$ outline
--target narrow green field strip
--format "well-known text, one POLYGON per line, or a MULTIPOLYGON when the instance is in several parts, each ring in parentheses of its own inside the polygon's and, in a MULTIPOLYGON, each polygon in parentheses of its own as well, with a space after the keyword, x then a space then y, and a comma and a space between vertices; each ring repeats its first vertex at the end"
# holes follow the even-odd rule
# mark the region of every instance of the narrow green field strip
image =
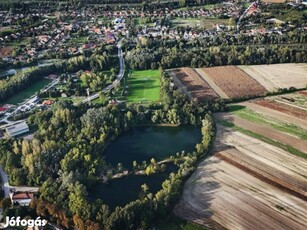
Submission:
POLYGON ((307 154, 289 145, 279 142, 263 136, 263 135, 258 134, 246 129, 239 127, 228 121, 224 120, 219 120, 218 123, 226 127, 229 127, 234 129, 249 136, 264 142, 273 146, 277 147, 294 155, 300 157, 307 159, 307 154))
POLYGON ((257 123, 257 124, 261 124, 269 126, 277 130, 290 134, 294 135, 302 139, 307 140, 307 130, 293 124, 288 123, 269 117, 265 117, 264 115, 260 114, 242 106, 234 105, 235 106, 230 106, 230 111, 234 114, 246 120, 257 123))

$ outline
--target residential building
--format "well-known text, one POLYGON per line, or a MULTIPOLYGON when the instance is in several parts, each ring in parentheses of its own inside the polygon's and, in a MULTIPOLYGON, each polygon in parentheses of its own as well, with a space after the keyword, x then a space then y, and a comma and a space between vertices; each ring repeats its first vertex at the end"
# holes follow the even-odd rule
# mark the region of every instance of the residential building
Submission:
POLYGON ((21 206, 29 206, 29 205, 31 201, 34 197, 34 194, 33 193, 29 193, 25 192, 27 193, 10 193, 10 196, 12 204, 17 204, 21 206))

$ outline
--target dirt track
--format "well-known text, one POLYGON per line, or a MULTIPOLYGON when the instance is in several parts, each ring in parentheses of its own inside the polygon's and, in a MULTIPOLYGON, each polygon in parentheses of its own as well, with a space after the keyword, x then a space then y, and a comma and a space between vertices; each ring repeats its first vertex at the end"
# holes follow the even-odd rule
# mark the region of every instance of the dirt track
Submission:
POLYGON ((231 122, 237 126, 249 130, 253 132, 261 135, 273 140, 283 143, 287 144, 307 154, 307 142, 306 140, 302 140, 296 137, 289 134, 284 133, 277 130, 268 126, 263 125, 254 123, 247 120, 241 118, 235 115, 224 113, 220 113, 215 116, 219 119, 226 120, 231 122))
MULTIPOLYGON (((307 229, 307 202, 294 196, 290 193, 273 186, 259 179, 253 175, 214 156, 200 163, 194 175, 187 182, 185 186, 182 202, 188 204, 198 216, 194 218, 200 220, 199 214, 204 219, 210 219, 229 229, 307 229)), ((218 126, 218 130, 216 146, 218 150, 223 150, 220 154, 231 159, 235 159, 248 165, 249 167, 266 176, 275 177, 286 183, 290 189, 299 190, 302 194, 306 194, 307 174, 307 161, 303 159, 295 157, 275 147, 262 142, 231 129, 218 126), (234 145, 236 149, 228 147, 234 145)))

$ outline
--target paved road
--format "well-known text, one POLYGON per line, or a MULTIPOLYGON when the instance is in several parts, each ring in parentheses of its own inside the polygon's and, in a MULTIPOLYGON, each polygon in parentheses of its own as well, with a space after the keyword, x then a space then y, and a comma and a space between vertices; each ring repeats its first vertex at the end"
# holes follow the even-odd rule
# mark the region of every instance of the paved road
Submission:
POLYGON ((3 188, 4 192, 4 197, 9 197, 10 186, 9 185, 8 181, 8 177, 7 175, 2 168, 1 166, 0 168, 0 172, 2 179, 3 188))
MULTIPOLYGON (((124 76, 125 70, 125 66, 123 57, 123 53, 119 42, 118 46, 117 44, 118 50, 118 56, 119 60, 120 68, 119 74, 117 75, 115 81, 114 79, 113 83, 105 87, 102 91, 103 93, 107 93, 108 92, 114 88, 117 82, 119 83, 122 79, 124 76)), ((91 95, 87 98, 82 101, 82 103, 86 103, 93 100, 97 99, 99 96, 99 92, 96 93, 91 95)))

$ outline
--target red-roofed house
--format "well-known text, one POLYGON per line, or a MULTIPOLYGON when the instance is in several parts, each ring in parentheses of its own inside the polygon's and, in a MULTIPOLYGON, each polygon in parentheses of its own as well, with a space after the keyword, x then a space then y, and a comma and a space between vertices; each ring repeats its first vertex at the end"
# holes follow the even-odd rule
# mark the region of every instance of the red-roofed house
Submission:
POLYGON ((22 206, 28 206, 33 198, 34 198, 34 194, 32 193, 11 193, 10 196, 12 203, 13 204, 18 204, 22 206))
POLYGON ((0 108, 0 115, 4 114, 7 110, 7 108, 1 107, 0 108))
POLYGON ((44 100, 42 104, 45 105, 49 106, 53 104, 55 102, 51 100, 45 100, 45 102, 44 100))

